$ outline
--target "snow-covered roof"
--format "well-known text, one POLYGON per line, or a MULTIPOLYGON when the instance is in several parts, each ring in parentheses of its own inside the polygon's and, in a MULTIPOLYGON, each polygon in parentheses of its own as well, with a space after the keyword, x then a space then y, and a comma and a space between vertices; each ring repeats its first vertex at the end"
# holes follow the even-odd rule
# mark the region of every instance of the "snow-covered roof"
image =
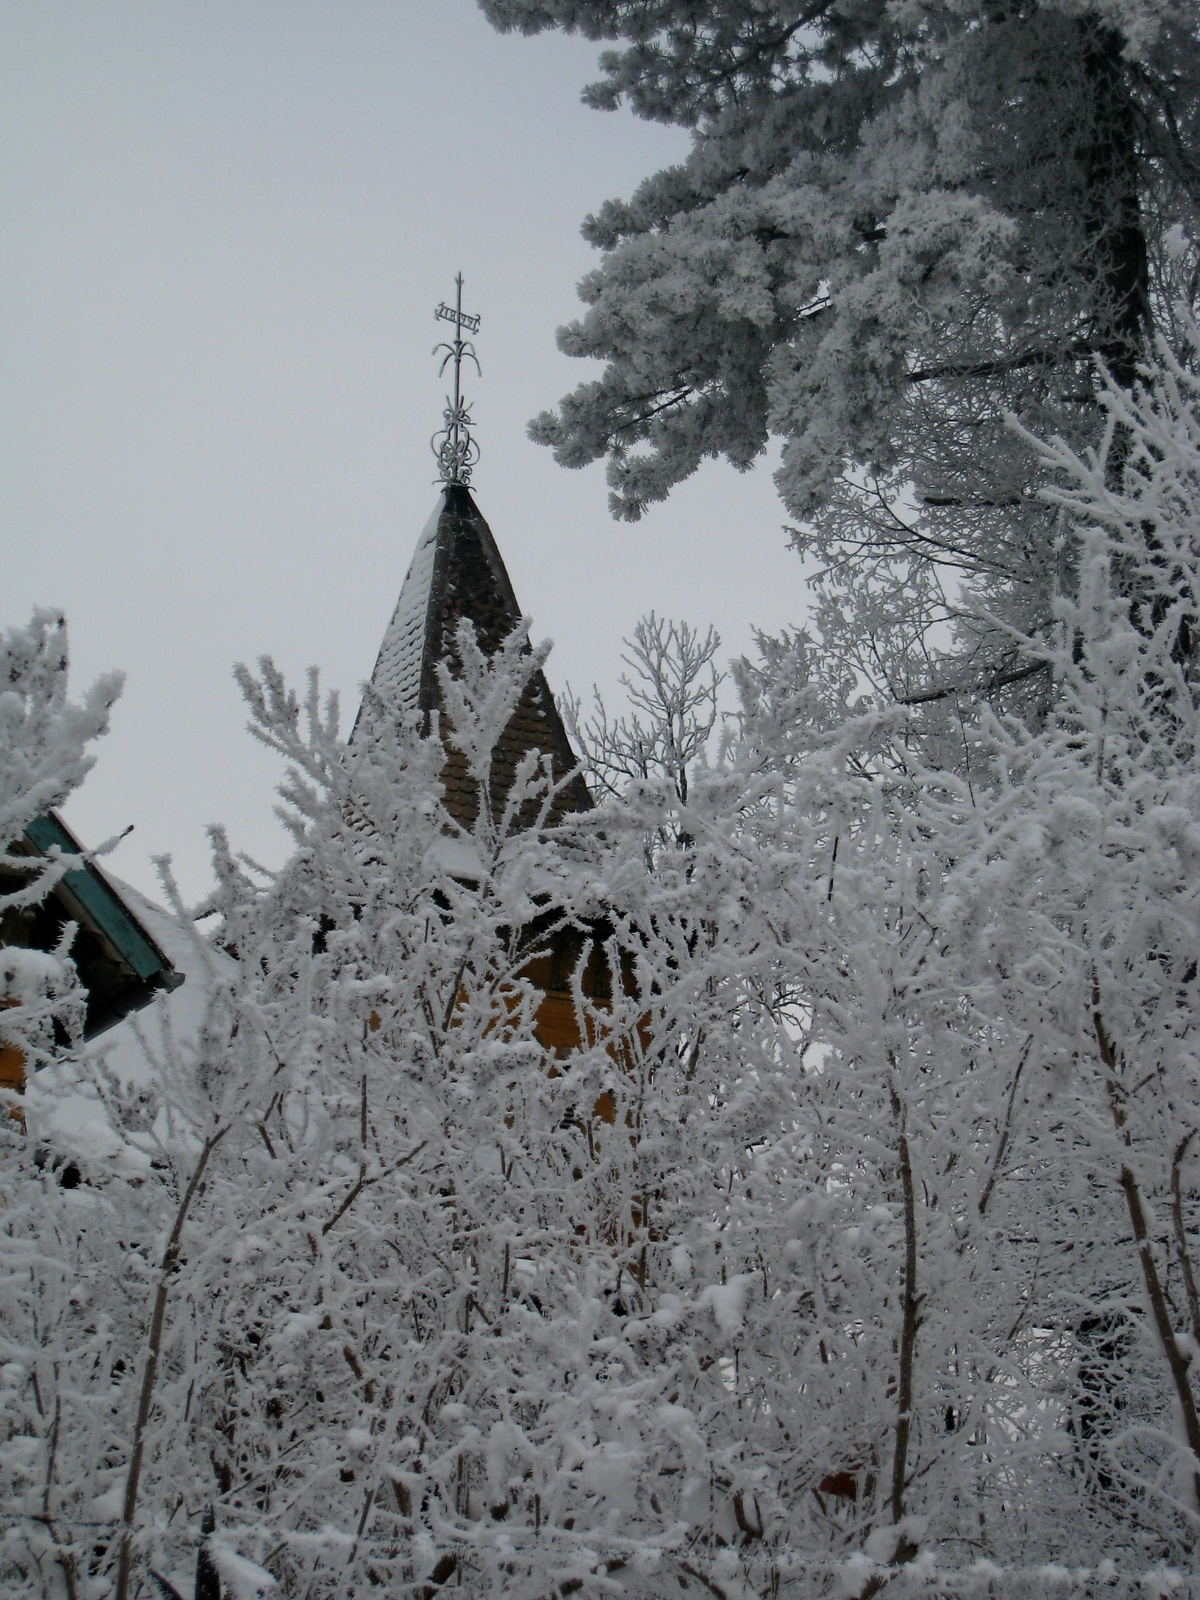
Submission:
POLYGON ((71 954, 87 997, 84 1037, 96 1036, 133 1011, 147 1004, 158 991, 176 987, 184 981, 116 884, 84 850, 56 812, 49 811, 32 819, 9 849, 21 855, 51 857, 57 853, 81 858, 81 865, 63 874, 41 902, 18 911, 0 935, 0 944, 44 951, 53 949, 68 921, 77 926, 71 954))
POLYGON ((439 529, 444 507, 440 497, 420 536, 393 615, 384 635, 371 680, 372 688, 384 699, 409 710, 422 709, 419 703, 439 529))
POLYGON ((222 972, 235 970, 233 959, 204 938, 195 927, 188 929, 177 917, 110 873, 119 894, 186 982, 171 991, 160 994, 144 1009, 114 1026, 90 1043, 89 1054, 103 1057, 123 1082, 145 1083, 153 1071, 154 1058, 160 1059, 168 1044, 186 1049, 197 1042, 213 987, 222 972))

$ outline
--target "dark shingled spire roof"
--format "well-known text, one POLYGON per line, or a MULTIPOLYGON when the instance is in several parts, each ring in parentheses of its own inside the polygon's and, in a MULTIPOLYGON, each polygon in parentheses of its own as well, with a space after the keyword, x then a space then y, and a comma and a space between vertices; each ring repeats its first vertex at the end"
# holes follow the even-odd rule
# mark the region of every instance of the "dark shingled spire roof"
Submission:
MULTIPOLYGON (((442 708, 436 666, 444 661, 454 673, 458 665, 455 636, 461 618, 472 621, 483 651, 493 654, 521 619, 521 611, 493 535, 466 486, 452 482, 420 537, 394 613, 386 630, 370 685, 380 698, 428 717, 442 708)), ((549 756, 556 780, 565 778, 578 764, 545 677, 539 669, 531 679, 495 753, 492 771, 493 806, 502 807, 520 759, 534 749, 549 756)), ((447 808, 456 821, 469 828, 478 812, 478 797, 461 755, 448 746, 443 775, 447 808)), ((582 776, 578 772, 560 792, 551 820, 559 820, 564 813, 591 809, 592 801, 582 776)), ((361 736, 363 709, 351 737, 361 736)))

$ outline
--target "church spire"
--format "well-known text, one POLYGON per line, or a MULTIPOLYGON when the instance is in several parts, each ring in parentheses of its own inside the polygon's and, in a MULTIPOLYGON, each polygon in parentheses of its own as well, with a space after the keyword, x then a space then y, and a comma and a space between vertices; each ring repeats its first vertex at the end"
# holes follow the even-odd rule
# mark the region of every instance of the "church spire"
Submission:
MULTIPOLYGON (((522 613, 494 537, 465 483, 449 482, 420 537, 391 620, 385 634, 352 740, 369 735, 373 706, 389 704, 427 719, 435 712, 443 714, 438 665, 458 673, 457 629, 462 618, 472 622, 484 653, 492 655, 520 622, 522 613)), ((593 805, 559 712, 542 670, 535 671, 493 755, 493 804, 500 809, 522 758, 533 750, 548 755, 555 780, 566 780, 551 811, 555 822, 565 813, 589 810, 593 805)), ((479 799, 461 754, 448 744, 443 780, 447 810, 464 826, 472 826, 479 799)))
POLYGON ((435 310, 435 319, 451 323, 454 329, 454 340, 436 345, 434 354, 445 352, 440 369, 440 374, 453 361, 453 397, 447 396, 443 428, 432 438, 431 447, 438 461, 440 479, 448 485, 468 485, 479 458, 478 446, 471 432, 470 402, 462 395, 461 374, 463 360, 475 363, 477 373, 481 374, 473 343, 462 338, 464 329, 472 334, 478 331, 481 319, 479 314, 464 313, 462 309, 463 276, 460 272, 456 277, 456 300, 453 308, 442 301, 435 310))
MULTIPOLYGON (((380 705, 419 715, 427 728, 436 712, 446 733, 439 666, 455 675, 461 670, 457 642, 459 622, 469 620, 486 655, 494 654, 522 620, 522 613, 493 534, 472 498, 469 484, 480 453, 471 432, 470 402, 462 395, 461 377, 463 361, 478 363, 472 343, 463 335, 478 333, 481 317, 462 310, 462 274, 457 275, 455 305, 439 304, 434 317, 453 326, 453 338, 434 350, 443 354, 442 372, 453 362, 453 395, 447 397, 443 428, 431 441, 443 487, 439 502, 419 539, 350 739, 370 738, 372 721, 380 705)), ((523 758, 534 751, 548 758, 558 788, 551 819, 592 808, 592 801, 549 686, 540 668, 533 674, 492 756, 493 803, 500 808, 523 758)), ((471 827, 478 810, 478 795, 461 754, 449 742, 442 778, 447 809, 461 825, 471 827)))

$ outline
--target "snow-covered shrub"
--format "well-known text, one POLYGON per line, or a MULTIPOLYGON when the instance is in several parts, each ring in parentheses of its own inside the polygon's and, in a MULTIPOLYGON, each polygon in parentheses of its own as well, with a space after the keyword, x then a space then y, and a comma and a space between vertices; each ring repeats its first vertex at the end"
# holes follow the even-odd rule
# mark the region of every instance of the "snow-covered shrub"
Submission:
MULTIPOLYGON (((770 1412, 788 1435, 795 1492, 777 1536, 811 1573, 858 1551, 846 1592, 873 1593, 902 1566, 966 1569, 985 1556, 989 1582, 1016 1593, 1037 1564, 1063 1559, 1132 1582, 1156 1562, 1186 1568, 1200 1523, 1200 1428, 1192 1367, 1200 1326, 1194 1264, 1200 1112, 1194 1038, 1200 922, 1196 612, 1200 564, 1200 385, 1164 346, 1140 391, 1109 390, 1106 448, 1082 459, 1058 441, 1042 446, 1065 517, 1056 635, 1017 640, 1027 659, 1043 658, 1054 687, 1052 715, 1033 728, 985 713, 964 734, 966 759, 950 770, 924 765, 905 710, 886 710, 829 728, 815 678, 792 651, 791 682, 744 675, 749 700, 733 785, 743 822, 726 840, 695 804, 684 825, 697 844, 687 892, 721 958, 709 981, 763 1009, 791 994, 811 1046, 791 1173, 810 1177, 810 1195, 790 1213, 803 1285, 788 1324, 796 1344, 784 1392, 803 1396, 790 1419, 777 1401, 770 1412), (812 1483, 831 1447, 856 1480, 852 1503, 812 1483), (697 906, 709 870, 724 894, 697 906)), ((765 1261, 766 1219, 746 1231, 765 1261)))
POLYGON ((348 745, 314 684, 301 704, 269 666, 243 680, 256 730, 288 763, 282 791, 296 849, 280 873, 259 878, 216 836, 215 944, 227 950, 200 1038, 163 1049, 153 1086, 133 1093, 100 1072, 94 1091, 128 1153, 124 1171, 68 1193, 16 1163, 5 1171, 6 1584, 14 1594, 132 1595, 152 1567, 184 1589, 203 1506, 215 1504, 223 1572, 270 1572, 286 1595, 562 1595, 869 1596, 892 1591, 1005 1596, 1185 1592, 1200 1512, 1193 1356, 1200 1343, 1195 1267, 1200 1109, 1194 1041, 1200 902, 1195 649, 1200 436, 1194 380, 1166 355, 1141 393, 1112 392, 1108 459, 1043 444, 1064 531, 1056 631, 1013 640, 1054 686, 1052 713, 1031 726, 984 711, 961 729, 961 757, 940 763, 908 707, 863 707, 852 672, 790 635, 739 669, 743 714, 719 761, 639 769, 608 807, 552 825, 549 765, 528 757, 500 814, 489 799, 492 751, 540 655, 518 634, 490 661, 462 634, 460 676, 442 681, 449 727, 482 795, 476 824, 463 829, 441 803, 442 736, 377 705, 348 745), (537 1043, 529 959, 563 926, 606 951, 610 996, 573 986, 586 1047, 561 1060, 537 1043))
POLYGON ((1107 450, 1084 460, 1059 443, 1042 446, 1064 516, 1057 632, 1012 641, 1053 683, 1053 714, 1031 726, 981 713, 949 768, 929 762, 912 709, 848 712, 846 677, 796 638, 768 644, 760 667, 741 669, 744 718, 727 762, 679 789, 636 782, 604 824, 611 845, 625 825, 643 838, 668 821, 680 852, 658 857, 635 912, 660 1000, 653 1110, 663 1206, 628 1347, 649 1365, 685 1375, 671 1398, 693 1420, 709 1492, 675 1501, 676 1529, 657 1560, 663 1594, 683 1575, 726 1591, 867 1594, 901 1581, 962 1593, 1027 1594, 1050 1582, 1130 1593, 1188 1567, 1200 1517, 1193 1351, 1200 1346, 1195 1281, 1197 1090, 1193 1036, 1200 941, 1195 656, 1200 510, 1200 423, 1196 379, 1164 350, 1140 393, 1111 390, 1107 450))
POLYGON ((93 1086, 130 1153, 130 1179, 98 1178, 67 1195, 15 1169, 23 1232, 13 1224, 7 1304, 27 1361, 13 1388, 25 1396, 35 1374, 40 1421, 26 1421, 4 1576, 13 1593, 134 1593, 151 1569, 184 1584, 204 1504, 215 1502, 224 1548, 269 1566, 291 1592, 330 1596, 367 1582, 401 1591, 446 1581, 533 1596, 607 1569, 651 1567, 673 1517, 653 1507, 659 1464, 675 1462, 689 1494, 705 1475, 671 1370, 627 1371, 620 1328, 645 1300, 655 1187, 641 1131, 654 1047, 644 1005, 617 983, 610 1001, 589 1002, 574 982, 591 1046, 559 1064, 532 1035, 539 996, 523 973, 554 925, 571 920, 581 948, 613 928, 621 871, 601 833, 553 837, 549 763, 528 757, 498 816, 488 798, 492 751, 541 655, 518 633, 490 662, 464 634, 461 676, 442 683, 455 741, 483 796, 475 826, 460 828, 441 804, 442 744, 389 707, 371 707, 370 736, 347 746, 313 685, 301 705, 270 666, 242 678, 256 732, 289 764, 282 791, 296 849, 282 872, 257 880, 215 833, 219 924, 209 939, 237 958, 213 963, 209 1012, 196 1041, 166 1041, 151 1083, 126 1089, 100 1069, 93 1086))
MULTIPOLYGON (((71 1410, 64 1414, 64 1395, 78 1380, 94 1402, 102 1397, 89 1378, 114 1336, 132 1355, 137 1327, 122 1324, 122 1308, 105 1295, 109 1261, 102 1242, 111 1214, 100 1195, 66 1190, 17 1120, 13 1098, 6 1095, 0 1130, 0 1485, 5 1531, 0 1548, 0 1570, 13 1592, 75 1593, 71 1524, 80 1505, 70 1505, 64 1536, 55 1466, 71 1410)), ((122 686, 119 674, 105 675, 78 704, 69 700, 66 623, 55 614, 36 610, 28 627, 12 627, 0 637, 0 919, 16 919, 40 903, 77 860, 59 853, 45 856, 19 849, 27 824, 67 799, 93 764, 86 747, 107 730, 109 712, 122 686)), ((70 1070, 71 1050, 61 1042, 81 1037, 84 998, 69 956, 74 927, 67 925, 55 951, 39 951, 8 943, 0 949, 0 1043, 18 1055, 23 1072, 70 1070)), ((86 1413, 72 1418, 81 1433, 71 1448, 86 1452, 96 1436, 86 1413)), ((93 1482, 99 1484, 106 1468, 101 1448, 93 1482)))

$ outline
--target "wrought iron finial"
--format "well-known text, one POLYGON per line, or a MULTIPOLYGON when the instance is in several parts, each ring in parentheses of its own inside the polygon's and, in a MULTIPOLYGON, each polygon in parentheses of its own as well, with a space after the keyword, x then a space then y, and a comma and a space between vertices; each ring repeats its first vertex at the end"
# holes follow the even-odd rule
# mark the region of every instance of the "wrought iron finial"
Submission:
POLYGON ((438 461, 441 480, 448 484, 468 484, 480 452, 471 431, 470 403, 461 393, 461 367, 464 359, 472 361, 480 374, 480 368, 473 344, 462 338, 464 329, 473 334, 479 330, 480 315, 464 313, 461 306, 463 278, 460 272, 456 278, 456 300, 454 308, 440 302, 434 313, 436 319, 451 323, 454 327, 454 340, 436 346, 433 353, 445 352, 439 371, 443 374, 449 362, 453 362, 453 397, 447 396, 443 428, 432 438, 431 447, 438 461))

